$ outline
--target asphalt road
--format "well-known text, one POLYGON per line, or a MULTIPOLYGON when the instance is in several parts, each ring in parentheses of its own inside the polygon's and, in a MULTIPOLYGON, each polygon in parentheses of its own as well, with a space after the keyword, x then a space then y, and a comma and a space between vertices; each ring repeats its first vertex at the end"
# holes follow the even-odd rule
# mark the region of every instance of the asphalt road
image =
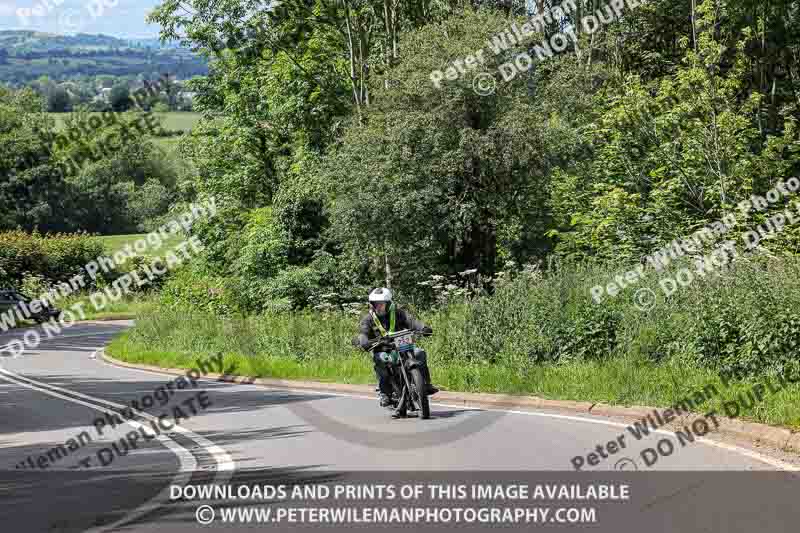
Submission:
MULTIPOLYGON (((559 530, 632 531, 645 527, 657 531, 795 531, 800 518, 795 503, 799 485, 794 474, 779 474, 794 468, 789 462, 730 445, 705 441, 681 444, 670 431, 636 440, 621 422, 549 412, 477 410, 434 404, 432 420, 392 420, 373 397, 272 389, 204 380, 179 379, 167 374, 121 368, 104 362, 94 354, 131 323, 81 323, 15 358, 0 351, 0 528, 4 531, 225 531, 253 528, 312 531, 321 526, 281 523, 220 523, 219 507, 245 504, 252 508, 263 501, 222 498, 174 499, 182 487, 207 484, 230 485, 235 493, 243 487, 330 485, 448 483, 555 482, 631 482, 636 509, 619 504, 594 526, 557 524, 559 530), (649 467, 643 463, 642 452, 667 438, 676 448, 649 467), (574 473, 575 456, 586 458, 599 444, 609 457, 574 473), (209 525, 197 524, 198 504, 212 503, 217 521, 209 525), (121 410, 136 401, 137 416, 129 421, 121 410)), ((452 522, 446 525, 416 525, 419 529, 462 530, 465 524, 452 522)), ((346 528, 390 530, 369 522, 350 524, 346 528)), ((16 331, 0 335, 0 347, 22 334, 16 331)), ((293 505, 322 505, 330 500, 296 500, 293 505)), ((264 499, 273 510, 285 503, 277 496, 264 499)), ((475 523, 466 528, 484 529, 488 523, 475 523)), ((370 495, 386 503, 388 495, 370 495)), ((363 496, 357 504, 375 501, 363 496)))

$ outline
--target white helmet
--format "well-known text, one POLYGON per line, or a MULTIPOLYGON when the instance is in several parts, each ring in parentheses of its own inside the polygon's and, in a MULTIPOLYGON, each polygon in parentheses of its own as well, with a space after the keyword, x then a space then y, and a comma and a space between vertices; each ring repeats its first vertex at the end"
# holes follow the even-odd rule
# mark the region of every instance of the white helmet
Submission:
POLYGON ((391 303, 393 296, 391 290, 387 288, 375 288, 369 295, 369 300, 370 304, 381 303, 386 303, 387 305, 391 303))

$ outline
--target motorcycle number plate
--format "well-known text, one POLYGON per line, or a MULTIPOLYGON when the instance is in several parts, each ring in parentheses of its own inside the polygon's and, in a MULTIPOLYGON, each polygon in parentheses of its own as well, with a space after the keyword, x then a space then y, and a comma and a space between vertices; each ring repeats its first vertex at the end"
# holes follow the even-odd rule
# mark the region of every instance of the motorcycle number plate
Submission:
POLYGON ((405 351, 409 350, 413 348, 414 340, 412 334, 407 334, 398 337, 394 340, 397 346, 400 351, 405 351))

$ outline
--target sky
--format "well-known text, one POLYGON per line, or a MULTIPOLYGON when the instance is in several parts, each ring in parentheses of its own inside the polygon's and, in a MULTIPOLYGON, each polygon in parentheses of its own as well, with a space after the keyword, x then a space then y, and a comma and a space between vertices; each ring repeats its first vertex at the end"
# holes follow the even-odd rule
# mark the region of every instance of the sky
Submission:
MULTIPOLYGON (((157 25, 149 25, 144 22, 147 13, 154 7, 159 4, 159 0, 0 0, 0 30, 23 29, 63 34, 79 33, 104 34, 122 38, 148 38, 157 37, 159 28, 157 25)), ((535 13, 535 0, 524 0, 530 11, 535 13)))
POLYGON ((79 33, 104 34, 122 38, 142 38, 157 37, 159 26, 145 24, 146 14, 158 4, 159 0, 0 0, 0 30, 29 30, 63 34, 79 33))

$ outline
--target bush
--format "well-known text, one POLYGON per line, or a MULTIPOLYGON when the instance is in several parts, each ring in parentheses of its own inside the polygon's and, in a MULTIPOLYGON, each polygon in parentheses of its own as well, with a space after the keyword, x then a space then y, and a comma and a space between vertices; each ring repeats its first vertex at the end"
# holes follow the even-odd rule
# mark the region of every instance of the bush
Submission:
POLYGON ((268 282, 268 293, 271 300, 285 300, 291 302, 294 309, 301 309, 312 303, 313 295, 319 292, 319 275, 312 267, 295 267, 293 266, 281 271, 272 279, 268 282))
POLYGON ((444 333, 433 338, 434 349, 444 357, 469 363, 509 366, 521 372, 535 364, 557 364, 624 357, 646 364, 673 362, 746 377, 794 371, 800 364, 797 348, 800 344, 800 262, 796 258, 764 262, 740 262, 718 275, 698 279, 666 298, 657 283, 666 276, 675 276, 675 268, 658 276, 652 273, 640 283, 598 304, 591 299, 592 286, 606 283, 622 271, 610 266, 603 268, 554 268, 545 277, 522 275, 499 284, 495 293, 443 308, 430 317, 435 329, 444 333), (657 296, 656 306, 646 312, 636 307, 634 297, 638 289, 651 289, 657 296))
POLYGON ((31 298, 35 298, 44 293, 48 292, 53 288, 42 275, 31 274, 26 272, 20 285, 18 290, 25 295, 31 298))
POLYGON ((503 280, 492 295, 485 295, 442 309, 440 319, 436 314, 434 320, 447 332, 448 340, 437 338, 434 343, 447 343, 445 350, 470 362, 497 363, 501 361, 522 368, 535 363, 551 363, 606 358, 616 351, 620 314, 615 309, 592 306, 584 272, 555 270, 543 277, 536 269, 519 273, 513 280, 503 280))
POLYGON ((11 285, 13 280, 8 272, 0 265, 0 287, 7 287, 11 285))
MULTIPOLYGON (((96 239, 84 233, 42 235, 37 232, 9 231, 11 232, 0 232, 0 281, 19 287, 27 276, 40 277, 43 284, 52 285, 67 281, 77 274, 84 273, 84 266, 104 253, 103 245, 96 239)), ((86 275, 87 283, 91 281, 86 275)))
POLYGON ((694 318, 686 334, 694 349, 687 352, 695 363, 725 373, 734 373, 738 375, 755 375, 767 373, 782 373, 795 369, 800 361, 797 350, 800 345, 800 294, 798 284, 800 266, 796 260, 772 260, 767 263, 742 263, 712 287, 703 287, 704 299, 695 306, 694 318))
MULTIPOLYGON (((800 260, 792 259, 764 261, 740 261, 717 274, 700 277, 666 297, 658 283, 686 264, 674 264, 670 270, 659 274, 651 271, 639 282, 597 304, 592 298, 591 287, 607 283, 625 271, 612 266, 587 268, 554 266, 545 274, 532 270, 504 275, 492 294, 465 295, 439 307, 423 310, 419 317, 430 324, 437 335, 425 342, 437 359, 478 370, 491 366, 523 375, 541 365, 569 365, 579 362, 601 362, 626 357, 634 366, 673 363, 682 368, 703 368, 714 372, 753 376, 790 372, 800 366, 797 349, 800 344, 800 260), (650 289, 657 298, 655 306, 645 311, 636 306, 635 295, 642 289, 650 289)), ((335 325, 341 340, 326 332, 329 343, 347 342, 355 331, 355 317, 344 312, 337 293, 320 294, 326 285, 320 283, 323 268, 290 267, 260 285, 264 295, 259 314, 252 317, 262 337, 253 353, 284 353, 313 358, 314 335, 317 328, 335 325), (310 297, 323 312, 298 311, 310 297)), ((235 304, 241 298, 233 281, 186 272, 168 281, 163 300, 177 310, 189 307, 226 316, 244 310, 235 304)))
POLYGON ((181 312, 188 312, 192 310, 198 310, 222 316, 229 316, 238 310, 233 292, 232 292, 226 279, 201 273, 187 267, 173 272, 162 288, 160 302, 165 308, 181 312))

